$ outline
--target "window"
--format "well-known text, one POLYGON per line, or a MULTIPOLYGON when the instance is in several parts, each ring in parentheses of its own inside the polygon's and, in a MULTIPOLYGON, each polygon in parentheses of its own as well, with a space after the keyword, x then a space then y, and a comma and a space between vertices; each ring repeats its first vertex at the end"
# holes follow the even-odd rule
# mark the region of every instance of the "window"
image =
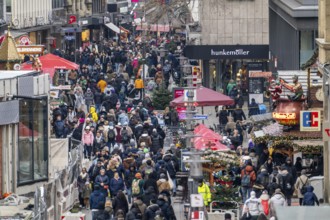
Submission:
POLYGON ((40 100, 32 99, 21 99, 19 105, 20 115, 18 137, 19 135, 18 146, 18 185, 21 185, 33 182, 47 180, 48 174, 48 128, 47 105, 47 98, 44 98, 40 100))
POLYGON ((52 0, 52 7, 53 9, 58 8, 63 8, 64 6, 64 0, 52 0))
POLYGON ((300 31, 300 65, 301 65, 307 62, 312 56, 314 52, 316 45, 315 40, 317 37, 317 31, 313 30, 309 30, 311 31, 300 31))
POLYGON ((105 1, 103 0, 93 0, 92 6, 92 10, 93 14, 96 13, 94 14, 104 13, 105 11, 105 1))
POLYGON ((6 0, 6 11, 7 13, 11 13, 11 0, 6 0))

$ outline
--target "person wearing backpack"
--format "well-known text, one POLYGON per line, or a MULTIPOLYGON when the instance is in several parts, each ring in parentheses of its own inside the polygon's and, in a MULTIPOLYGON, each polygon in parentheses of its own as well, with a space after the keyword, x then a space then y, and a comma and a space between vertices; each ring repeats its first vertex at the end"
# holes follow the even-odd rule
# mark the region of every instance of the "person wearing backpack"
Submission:
POLYGON ((279 181, 279 184, 286 198, 288 206, 291 206, 291 200, 294 190, 294 179, 292 175, 288 171, 285 165, 281 165, 281 170, 278 177, 279 181))
POLYGON ((130 141, 132 135, 132 131, 131 130, 127 125, 127 123, 125 124, 124 125, 120 131, 121 138, 122 142, 122 144, 128 144, 130 141))
POLYGON ((153 152, 154 155, 157 154, 158 151, 161 147, 162 149, 161 142, 161 138, 156 129, 153 129, 151 136, 151 142, 152 142, 151 146, 150 151, 153 152))
POLYGON ((114 127, 112 123, 109 127, 109 128, 106 135, 107 139, 107 145, 110 149, 111 147, 113 148, 116 143, 117 131, 114 127))
POLYGON ((132 196, 135 197, 142 196, 143 194, 143 189, 144 181, 143 181, 141 173, 137 173, 135 174, 135 178, 132 182, 132 196))
POLYGON ((297 191, 297 195, 299 199, 299 203, 301 207, 302 205, 302 204, 305 192, 306 192, 307 186, 310 186, 309 179, 306 174, 306 170, 304 168, 301 172, 301 176, 297 178, 295 185, 295 190, 297 191))
POLYGON ((318 207, 319 206, 319 202, 317 197, 313 191, 314 191, 314 188, 311 186, 307 186, 306 189, 306 194, 305 192, 302 204, 304 206, 315 206, 315 202, 316 203, 318 207))
POLYGON ((92 220, 96 220, 100 219, 99 217, 103 216, 103 212, 105 207, 106 197, 106 195, 102 193, 100 185, 96 184, 94 187, 94 191, 91 193, 90 200, 90 206, 92 213, 92 220))
POLYGON ((241 171, 241 184, 242 198, 244 203, 249 196, 252 190, 252 188, 256 180, 256 174, 253 168, 251 161, 249 160, 247 163, 246 167, 241 171))
POLYGON ((262 168, 260 173, 257 175, 257 179, 256 183, 257 182, 263 186, 264 188, 265 189, 266 189, 269 183, 269 175, 266 169, 264 168, 262 168))

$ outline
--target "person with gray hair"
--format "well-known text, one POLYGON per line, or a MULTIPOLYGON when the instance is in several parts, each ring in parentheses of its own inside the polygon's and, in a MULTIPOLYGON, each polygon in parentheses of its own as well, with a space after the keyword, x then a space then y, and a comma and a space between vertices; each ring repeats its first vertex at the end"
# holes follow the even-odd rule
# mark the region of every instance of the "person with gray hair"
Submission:
POLYGON ((309 180, 309 179, 306 174, 306 170, 304 168, 301 172, 301 176, 297 178, 295 185, 295 189, 296 189, 299 200, 300 207, 302 204, 306 187, 310 185, 309 180))

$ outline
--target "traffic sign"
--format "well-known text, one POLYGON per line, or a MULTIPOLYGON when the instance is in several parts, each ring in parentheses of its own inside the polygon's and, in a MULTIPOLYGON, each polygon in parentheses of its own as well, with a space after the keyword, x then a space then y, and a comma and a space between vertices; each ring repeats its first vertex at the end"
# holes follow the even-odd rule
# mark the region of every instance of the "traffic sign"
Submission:
POLYGON ((208 119, 208 116, 206 115, 195 115, 193 118, 196 120, 204 120, 208 119))

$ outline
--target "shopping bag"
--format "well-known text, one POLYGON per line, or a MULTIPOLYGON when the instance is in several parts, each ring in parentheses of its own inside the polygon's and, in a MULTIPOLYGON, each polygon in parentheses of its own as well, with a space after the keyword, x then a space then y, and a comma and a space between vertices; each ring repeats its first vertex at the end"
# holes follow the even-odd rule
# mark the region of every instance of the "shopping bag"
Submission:
POLYGON ((171 191, 172 190, 174 186, 173 180, 171 178, 168 172, 167 171, 168 182, 170 186, 171 191))

